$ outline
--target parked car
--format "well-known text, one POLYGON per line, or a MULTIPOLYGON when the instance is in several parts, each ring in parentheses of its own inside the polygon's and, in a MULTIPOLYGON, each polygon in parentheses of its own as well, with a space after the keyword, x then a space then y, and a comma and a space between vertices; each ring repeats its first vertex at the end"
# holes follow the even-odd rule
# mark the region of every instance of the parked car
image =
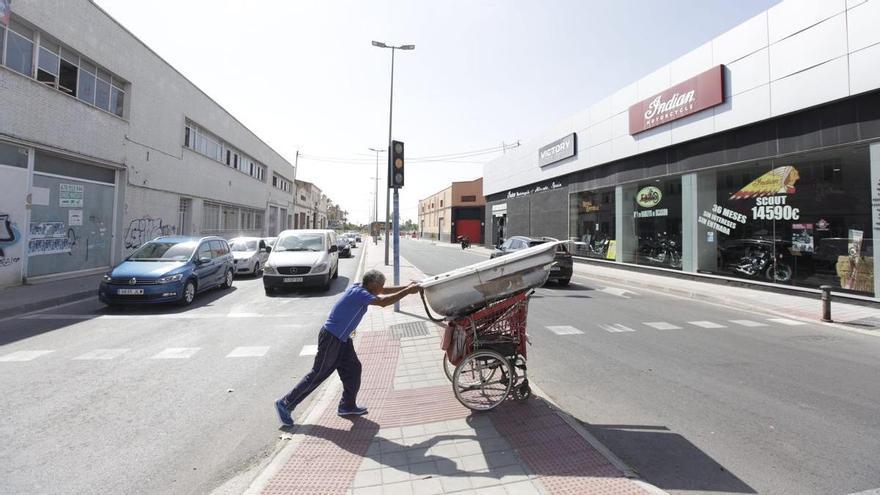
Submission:
POLYGON ((362 242, 361 234, 359 233, 355 233, 355 239, 358 243, 362 242))
POLYGON ((263 239, 255 237, 239 237, 229 240, 229 244, 233 255, 236 274, 249 274, 260 275, 268 255, 266 242, 263 239))
POLYGON ((270 251, 269 256, 264 266, 263 284, 267 294, 278 288, 285 288, 305 286, 318 286, 328 290, 332 280, 338 277, 338 257, 337 235, 331 230, 287 230, 280 233, 274 247, 270 251))
POLYGON ((348 242, 351 248, 356 248, 357 246, 357 241, 355 235, 352 233, 347 233, 342 235, 346 242, 348 242))
POLYGON ((265 243, 266 246, 270 248, 274 247, 275 242, 277 241, 277 237, 265 237, 267 238, 262 238, 262 239, 265 243))
MULTIPOLYGON (((573 272, 573 262, 571 254, 565 244, 559 244, 556 250, 554 263, 551 266, 551 270, 548 281, 555 281, 561 285, 569 285, 573 272)), ((558 240, 550 237, 533 238, 522 236, 515 236, 509 238, 500 245, 490 254, 490 258, 494 258, 508 254, 544 243, 558 240)))
POLYGON ((215 287, 229 288, 233 285, 234 267, 233 258, 227 241, 219 237, 166 236, 157 238, 144 244, 122 262, 104 275, 99 287, 99 300, 107 305, 137 303, 178 302, 183 305, 192 304, 196 294, 215 287))
POLYGON ((352 246, 347 237, 343 236, 337 236, 337 240, 336 242, 338 249, 338 254, 340 258, 348 258, 352 256, 352 246))

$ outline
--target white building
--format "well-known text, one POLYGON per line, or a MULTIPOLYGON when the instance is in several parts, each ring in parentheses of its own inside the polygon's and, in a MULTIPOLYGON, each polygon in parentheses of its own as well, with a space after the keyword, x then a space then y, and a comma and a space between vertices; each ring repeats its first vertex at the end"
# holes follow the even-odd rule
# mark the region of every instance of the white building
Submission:
POLYGON ((602 263, 638 265, 648 269, 662 269, 811 288, 826 284, 859 296, 880 296, 880 257, 876 256, 880 219, 880 95, 880 0, 786 0, 667 64, 644 68, 648 74, 585 109, 571 108, 573 114, 489 164, 484 169, 487 235, 492 243, 515 235, 550 236, 572 240, 575 254, 602 263))
POLYGON ((148 239, 161 234, 273 235, 293 224, 296 166, 285 159, 92 2, 87 0, 14 1, 9 27, 0 26, 0 257, 0 287, 25 280, 103 270, 148 239))

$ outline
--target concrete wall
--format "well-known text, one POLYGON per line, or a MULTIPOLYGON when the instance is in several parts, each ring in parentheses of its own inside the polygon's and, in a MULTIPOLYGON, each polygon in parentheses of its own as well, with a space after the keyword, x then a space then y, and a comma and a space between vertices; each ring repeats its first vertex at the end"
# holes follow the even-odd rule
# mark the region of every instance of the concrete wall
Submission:
POLYGON ((561 121, 484 167, 484 194, 490 195, 661 148, 880 88, 880 15, 880 2, 872 0, 786 0, 577 113, 561 121), (634 136, 628 132, 628 107, 718 64, 725 64, 725 103, 634 136), (572 132, 577 132, 577 157, 542 168, 538 166, 538 148, 572 132))

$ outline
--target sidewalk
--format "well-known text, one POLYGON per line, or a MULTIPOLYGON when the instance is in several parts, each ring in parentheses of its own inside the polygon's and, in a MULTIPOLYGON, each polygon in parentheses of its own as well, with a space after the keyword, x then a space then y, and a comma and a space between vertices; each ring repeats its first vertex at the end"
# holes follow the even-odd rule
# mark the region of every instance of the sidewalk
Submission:
MULTIPOLYGON (((598 282, 629 286, 635 291, 646 289, 749 311, 762 311, 785 317, 817 323, 821 318, 821 303, 819 294, 801 293, 782 293, 728 284, 737 284, 717 278, 717 282, 695 280, 655 274, 616 267, 609 263, 575 261, 573 273, 598 282)), ((880 335, 880 305, 869 303, 865 305, 856 304, 832 295, 832 317, 835 323, 843 325, 848 329, 862 330, 880 335)), ((489 256, 491 248, 471 245, 470 251, 489 256)), ((419 240, 442 247, 460 249, 460 245, 426 240, 419 240)))
POLYGON ((0 289, 0 319, 54 306, 90 297, 96 297, 102 274, 93 274, 78 277, 16 286, 0 289))
MULTIPOLYGON (((510 400, 488 413, 474 413, 459 404, 443 371, 439 326, 426 319, 420 298, 412 296, 402 300, 400 314, 389 308, 371 307, 357 331, 356 347, 364 368, 359 402, 370 407, 370 414, 353 420, 336 417, 335 408, 341 386, 335 376, 324 386, 309 413, 297 416, 289 443, 245 493, 280 494, 488 494, 628 494, 661 493, 658 489, 624 476, 625 467, 567 415, 542 398, 538 388, 531 399, 521 402, 510 400)), ((365 255, 363 270, 380 269, 392 284, 391 267, 384 267, 381 242, 377 247, 364 241, 365 255)), ((425 275, 401 259, 401 284, 425 275)))

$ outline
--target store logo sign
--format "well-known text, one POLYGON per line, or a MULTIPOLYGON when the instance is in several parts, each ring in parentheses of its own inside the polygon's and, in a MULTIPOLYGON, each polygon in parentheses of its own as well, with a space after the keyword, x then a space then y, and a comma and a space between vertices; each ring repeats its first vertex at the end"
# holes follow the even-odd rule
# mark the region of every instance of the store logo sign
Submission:
POLYGON ((723 65, 719 65, 711 69, 644 100, 634 105, 629 108, 629 123, 630 135, 634 135, 647 130, 684 117, 717 105, 723 102, 723 65))
POLYGON ((576 133, 572 133, 539 149, 539 166, 543 167, 573 156, 576 154, 576 133))
POLYGON ((662 199, 662 193, 659 188, 652 186, 648 186, 638 191, 636 198, 638 205, 644 208, 652 208, 660 203, 662 199))

